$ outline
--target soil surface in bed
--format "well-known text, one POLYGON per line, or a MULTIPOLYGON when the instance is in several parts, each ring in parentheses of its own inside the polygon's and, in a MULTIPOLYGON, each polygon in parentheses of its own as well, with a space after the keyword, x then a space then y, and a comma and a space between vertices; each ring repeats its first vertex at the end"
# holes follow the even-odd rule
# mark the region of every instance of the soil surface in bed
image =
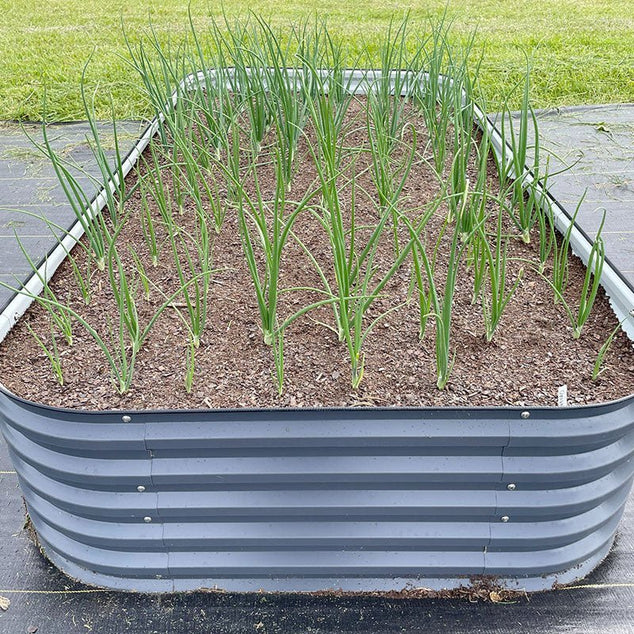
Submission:
MULTIPOLYGON (((557 406, 558 387, 567 385, 569 406, 601 402, 634 394, 634 354, 630 340, 620 331, 606 355, 602 375, 594 382, 590 377, 599 350, 618 323, 602 290, 579 340, 573 339, 570 323, 547 283, 524 260, 538 261, 536 231, 530 245, 514 237, 508 241, 507 289, 523 269, 523 276, 491 342, 486 342, 480 302, 472 303, 473 273, 465 255, 460 263, 451 334, 455 365, 445 390, 436 389, 434 320, 430 317, 424 338, 419 340, 419 310, 416 292, 411 295, 412 261, 409 257, 369 310, 367 324, 389 309, 396 308, 380 321, 364 343, 365 372, 359 389, 352 389, 347 348, 329 327, 334 325, 332 306, 323 306, 302 316, 287 329, 284 340, 285 368, 283 393, 278 395, 272 349, 263 342, 255 294, 243 252, 235 209, 229 207, 220 233, 213 236, 213 272, 206 329, 195 355, 195 375, 190 393, 185 390, 186 359, 189 346, 182 301, 178 299, 160 317, 138 357, 132 388, 121 396, 114 387, 104 356, 88 333, 77 323, 72 347, 58 337, 65 385, 59 385, 43 352, 26 325, 50 345, 50 318, 42 307, 33 306, 0 346, 0 381, 18 396, 51 405, 87 409, 296 407, 415 406, 557 406)), ((138 283, 138 311, 143 324, 178 286, 169 245, 163 242, 157 267, 152 266, 141 225, 141 195, 138 189, 128 203, 129 219, 119 238, 118 249, 132 276, 138 278, 130 252, 136 251, 153 283, 148 301, 138 283)), ((91 268, 92 301, 87 306, 79 295, 70 264, 65 261, 50 284, 55 293, 103 333, 117 320, 107 273, 91 268)), ((401 207, 416 217, 439 191, 422 118, 411 110, 403 138, 412 137, 412 127, 418 129, 416 159, 401 197, 401 207)), ((315 268, 296 240, 290 240, 284 249, 280 288, 324 288, 315 268)), ((362 243, 364 232, 378 221, 367 152, 355 155, 357 239, 362 243)), ((329 242, 315 216, 303 211, 294 226, 295 235, 306 245, 334 283, 329 242)), ((298 200, 316 181, 316 170, 305 140, 300 140, 296 169, 289 200, 298 200)), ((282 320, 302 307, 324 298, 314 291, 298 290, 281 294, 279 313, 282 320)), ((368 143, 362 107, 356 104, 349 115, 347 144, 367 148, 368 143)), ((567 298, 575 312, 585 272, 580 261, 571 255, 567 298)), ((274 173, 265 143, 259 173, 260 188, 271 199, 274 191, 274 173)), ((378 271, 386 271, 394 260, 392 233, 387 230, 377 252, 378 271)), ((448 212, 444 202, 427 226, 428 244, 433 244, 448 212)), ((181 220, 186 230, 193 232, 194 206, 186 205, 181 220)), ((76 247, 73 252, 80 270, 87 271, 86 254, 76 247)), ((447 265, 439 255, 437 281, 442 289, 447 265)), ((344 211, 351 205, 350 186, 341 185, 344 211)), ((150 206, 160 234, 160 219, 151 201, 150 206)), ((489 170, 492 189, 495 170, 492 162, 489 170)), ((449 243, 450 235, 444 235, 440 250, 449 243)), ((407 233, 400 232, 401 244, 407 243, 407 233)), ((506 225, 508 234, 518 233, 506 225)))

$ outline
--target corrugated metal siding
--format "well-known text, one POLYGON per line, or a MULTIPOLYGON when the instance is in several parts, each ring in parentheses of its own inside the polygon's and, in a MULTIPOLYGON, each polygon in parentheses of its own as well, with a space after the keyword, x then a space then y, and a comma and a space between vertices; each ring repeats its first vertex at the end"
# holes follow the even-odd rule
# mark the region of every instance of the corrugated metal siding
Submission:
POLYGON ((33 523, 48 555, 66 571, 84 581, 131 589, 160 590, 209 586, 238 590, 256 589, 313 590, 334 588, 383 589, 388 587, 458 585, 461 577, 492 574, 535 589, 583 575, 608 552, 634 476, 634 398, 597 407, 533 410, 526 420, 517 409, 476 409, 130 412, 131 422, 122 422, 124 412, 92 413, 57 410, 27 403, 0 391, 2 425, 33 523))

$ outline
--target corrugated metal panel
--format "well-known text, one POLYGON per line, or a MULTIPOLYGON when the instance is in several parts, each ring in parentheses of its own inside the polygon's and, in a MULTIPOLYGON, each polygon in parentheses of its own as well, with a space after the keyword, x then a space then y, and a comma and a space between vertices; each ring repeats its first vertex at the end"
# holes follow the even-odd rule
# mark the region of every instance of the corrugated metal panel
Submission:
POLYGON ((2 425, 32 520, 48 556, 70 574, 86 581, 127 589, 164 590, 215 586, 232 590, 267 589, 292 590, 401 588, 407 583, 432 587, 459 585, 472 575, 495 574, 510 583, 536 590, 585 575, 608 551, 634 477, 634 398, 594 407, 531 410, 529 419, 522 418, 520 409, 304 410, 130 412, 131 422, 122 422, 123 412, 92 413, 53 409, 25 402, 0 390, 2 425))

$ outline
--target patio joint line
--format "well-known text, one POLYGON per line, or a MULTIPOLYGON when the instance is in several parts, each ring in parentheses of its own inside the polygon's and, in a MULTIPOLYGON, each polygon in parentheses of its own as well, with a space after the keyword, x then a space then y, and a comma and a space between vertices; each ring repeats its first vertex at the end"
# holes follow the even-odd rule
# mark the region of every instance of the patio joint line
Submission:
POLYGON ((47 594, 51 595, 60 594, 78 594, 99 593, 114 592, 111 590, 94 588, 96 589, 68 590, 43 590, 21 589, 0 589, 0 594, 47 594))
POLYGON ((616 588, 625 588, 634 587, 634 582, 614 582, 616 583, 596 584, 582 584, 571 586, 563 586, 556 589, 558 590, 564 590, 587 589, 593 589, 616 588))

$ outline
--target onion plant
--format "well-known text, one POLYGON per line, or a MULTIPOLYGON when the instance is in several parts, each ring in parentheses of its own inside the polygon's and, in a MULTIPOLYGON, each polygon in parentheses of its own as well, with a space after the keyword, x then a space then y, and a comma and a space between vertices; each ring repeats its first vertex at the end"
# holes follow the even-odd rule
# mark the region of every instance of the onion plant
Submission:
MULTIPOLYGON (((65 260, 70 264, 75 282, 85 304, 90 305, 93 290, 91 282, 92 274, 92 261, 90 257, 86 258, 85 267, 83 273, 76 258, 67 247, 64 243, 64 239, 71 234, 70 230, 52 221, 44 215, 33 213, 20 209, 20 213, 34 218, 45 223, 51 234, 65 253, 65 260)), ((15 240, 31 268, 41 281, 45 279, 39 275, 29 253, 24 249, 19 237, 14 231, 15 240)), ((74 237, 72 247, 76 246, 89 255, 90 252, 81 241, 77 242, 74 237)))
MULTIPOLYGON (((333 305, 337 333, 340 340, 346 343, 351 363, 351 380, 353 388, 358 388, 364 373, 363 345, 368 335, 380 320, 391 310, 383 313, 366 326, 366 316, 369 309, 401 265, 411 249, 411 241, 402 249, 386 272, 377 276, 375 265, 376 250, 387 223, 398 214, 398 197, 393 191, 387 204, 379 205, 379 217, 363 249, 356 243, 355 222, 355 203, 356 179, 353 172, 351 180, 350 227, 348 231, 341 199, 340 188, 344 180, 341 165, 342 139, 338 136, 335 108, 322 91, 308 102, 312 120, 317 139, 317 148, 310 148, 321 185, 322 203, 321 212, 316 214, 328 238, 331 248, 336 287, 333 293, 337 300, 333 305)), ((416 147, 414 142, 402 170, 400 180, 404 183, 408 176, 415 156, 416 147)), ((381 153, 373 150, 377 162, 381 153)), ((324 280, 326 276, 322 269, 319 276, 324 280)))
POLYGON ((511 199, 508 208, 509 216, 519 231, 524 242, 529 244, 531 231, 537 219, 541 202, 542 192, 540 185, 540 146, 538 125, 535 113, 529 101, 530 83, 530 70, 528 67, 524 79, 522 102, 519 113, 519 130, 515 132, 507 98, 503 104, 501 115, 500 132, 502 139, 501 151, 498 163, 498 173, 503 197, 507 196, 511 199), (528 153, 532 146, 533 156, 530 169, 528 167, 528 153), (529 145, 529 129, 532 125, 532 145, 529 145))
POLYGON ((468 261, 472 268, 473 276, 474 280, 471 304, 475 305, 481 298, 486 278, 488 264, 487 251, 484 241, 480 235, 476 234, 471 242, 468 261))
POLYGON ((155 223, 150 206, 150 187, 147 183, 148 180, 154 177, 154 172, 148 172, 145 176, 137 175, 141 197, 140 197, 142 209, 140 223, 149 255, 150 255, 152 266, 157 267, 159 262, 160 248, 155 223))
POLYGON ((117 228, 123 213, 124 206, 134 189, 128 190, 123 169, 124 162, 119 139, 118 128, 114 112, 114 105, 110 97, 110 102, 112 130, 114 149, 114 158, 110 158, 104 147, 96 122, 94 106, 95 94, 89 101, 85 91, 85 76, 89 61, 82 70, 81 94, 84 110, 91 134, 87 138, 93 155, 101 175, 101 182, 92 179, 98 187, 103 186, 103 190, 106 196, 106 207, 109 212, 112 225, 117 228))
MULTIPOLYGON (((67 310, 64 304, 58 301, 54 292, 51 288, 47 279, 46 271, 42 272, 30 256, 19 237, 14 229, 14 237, 33 274, 39 281, 42 287, 41 296, 33 296, 36 302, 46 310, 51 321, 63 336, 68 346, 72 346, 73 342, 73 323, 71 311, 67 310)), ((0 285, 14 292, 21 293, 20 289, 9 285, 0 281, 0 285)), ((19 284, 19 279, 15 282, 19 284)))
MULTIPOLYGON (((327 96, 324 80, 310 62, 306 61, 313 81, 320 87, 320 91, 307 102, 313 126, 317 137, 318 150, 309 146, 320 179, 323 214, 320 220, 327 231, 333 253, 334 265, 339 301, 339 305, 333 304, 339 339, 343 340, 345 336, 349 299, 351 295, 352 268, 354 259, 352 244, 347 254, 347 230, 345 226, 338 182, 341 172, 341 142, 334 106, 327 96)), ((354 205, 351 211, 352 224, 354 228, 354 205)), ((350 239, 354 240, 354 232, 350 233, 350 239)))
POLYGON ((488 181, 488 161, 491 146, 488 133, 484 130, 482 139, 479 144, 474 143, 477 174, 474 184, 470 187, 469 179, 465 176, 465 181, 462 193, 462 200, 455 207, 458 230, 463 241, 472 234, 476 226, 481 225, 487 216, 487 204, 495 197, 489 192, 488 181))
POLYGON ((186 348, 186 366, 184 378, 184 384, 186 392, 190 393, 192 389, 195 375, 195 362, 196 346, 193 338, 190 338, 186 348))
POLYGON ((606 340, 602 345, 597 355, 593 368, 591 377, 593 381, 596 381, 605 369, 603 365, 605 357, 614 339, 620 330, 624 322, 630 317, 634 317, 634 309, 630 311, 629 316, 617 324, 606 340))
POLYGON ((75 168, 61 157, 53 148, 49 137, 46 123, 43 123, 42 128, 43 144, 39 143, 25 131, 25 133, 31 142, 50 162, 55 172, 57 179, 65 194, 70 207, 81 227, 89 245, 89 252, 94 259, 97 267, 100 271, 104 271, 106 266, 106 255, 112 240, 112 233, 107 224, 103 215, 99 213, 93 214, 91 208, 91 201, 78 179, 73 173, 75 168))
POLYGON ((55 376, 60 386, 64 386, 64 378, 61 355, 60 353, 54 328, 52 323, 50 329, 50 344, 45 343, 43 339, 38 335, 28 322, 26 322, 26 328, 36 342, 38 346, 43 352, 48 360, 55 376))
POLYGON ((168 145, 168 133, 178 131, 174 118, 176 104, 187 100, 189 87, 185 85, 184 79, 191 69, 190 60, 185 42, 174 47, 169 40, 164 46, 154 28, 150 26, 149 35, 135 46, 123 26, 122 31, 129 58, 126 62, 138 74, 141 79, 146 97, 161 123, 158 132, 162 143, 168 145))
POLYGON ((541 273, 541 277, 550 285, 553 290, 556 302, 561 304, 570 321, 573 331, 573 338, 579 338, 583 327, 590 315, 599 289, 601 276, 605 260, 605 245, 601 234, 605 220, 605 212, 599 228, 593 241, 585 271, 584 279, 578 303, 578 308, 576 312, 571 307, 564 294, 568 280, 568 253, 571 231, 574 224, 574 218, 564 236, 561 245, 554 249, 557 254, 552 280, 541 273))
MULTIPOLYGON (((173 144, 179 149, 185 170, 181 170, 182 177, 180 182, 184 181, 186 190, 197 205, 204 202, 209 208, 216 232, 219 233, 224 222, 227 208, 222 200, 221 193, 222 184, 219 180, 215 164, 224 156, 228 161, 232 156, 231 134, 237 115, 231 104, 232 100, 225 89, 215 97, 215 102, 224 104, 215 108, 209 103, 199 106, 201 97, 192 103, 192 120, 196 122, 192 133, 188 139, 177 138, 173 144), (196 115, 194 111, 196 107, 201 114, 196 115), (211 130, 210 126, 215 124, 215 129, 211 130)), ((214 82, 223 81, 221 70, 215 72, 214 82)), ((204 89, 204 96, 208 95, 208 89, 204 89)))
POLYGON ((223 166, 225 173, 239 191, 238 218, 242 243, 252 281, 255 289, 265 345, 273 345, 280 326, 278 319, 279 281, 282 256, 298 215, 307 208, 320 189, 309 187, 300 201, 288 201, 287 196, 287 184, 285 172, 285 159, 281 150, 277 147, 274 160, 275 174, 275 193, 271 202, 265 199, 259 183, 257 164, 253 163, 247 175, 252 179, 254 194, 250 194, 245 182, 241 179, 236 179, 231 171, 223 166), (263 257, 263 271, 258 265, 258 252, 263 257))
POLYGON ((425 53, 423 69, 419 74, 412 90, 412 99, 414 104, 423 114, 428 132, 433 155, 436 172, 440 175, 444 171, 447 154, 447 136, 454 107, 453 99, 454 95, 451 83, 447 74, 447 66, 449 54, 449 48, 445 26, 441 23, 433 27, 431 37, 431 45, 428 50, 423 44, 422 49, 425 53))
MULTIPOLYGON (((331 175, 338 173, 342 161, 344 145, 343 132, 345 118, 352 101, 352 95, 348 93, 346 88, 340 86, 341 98, 331 98, 329 91, 329 85, 337 78, 323 73, 314 66, 314 61, 307 58, 301 58, 304 68, 301 78, 302 90, 311 122, 317 136, 317 144, 324 165, 331 175)), ((330 187, 337 185, 331 179, 329 183, 330 187)))
POLYGON ((267 76, 267 85, 269 92, 273 95, 271 99, 274 105, 274 120, 277 133, 277 143, 282 159, 283 175, 288 189, 290 189, 297 146, 307 119, 307 108, 300 91, 301 82, 298 77, 299 69, 295 66, 290 66, 291 58, 287 47, 283 48, 280 40, 269 25, 260 18, 257 19, 261 30, 266 57, 269 66, 267 76))
POLYGON ((568 270, 569 246, 573 227, 582 203, 585 197, 585 191, 577 205, 567 229, 563 234, 560 242, 557 238, 552 208, 547 209, 547 215, 551 236, 553 262, 552 267, 551 286, 554 292, 554 302, 557 303, 562 299, 568 284, 568 270))
MULTIPOLYGON (((328 284, 324 290, 334 298, 333 306, 339 339, 346 344, 351 364, 351 382, 354 389, 358 389, 364 374, 364 357, 362 351, 366 339, 378 323, 399 306, 394 306, 381 313, 367 324, 368 311, 401 266, 411 250, 413 242, 409 241, 384 273, 378 274, 375 259, 378 246, 387 224, 396 212, 395 203, 383 209, 376 225, 372 230, 365 247, 359 250, 355 243, 354 232, 350 231, 350 242, 347 243, 345 232, 331 209, 324 207, 318 218, 331 244, 336 285, 334 293, 328 284)), ((317 266, 320 278, 326 281, 327 275, 312 257, 313 264, 317 266)), ((355 196, 353 192, 351 205, 355 205, 355 196)), ((353 176, 352 190, 354 193, 355 185, 353 176)), ((354 223, 354 211, 350 210, 351 215, 354 223)))
POLYGON ((479 225, 478 234, 481 252, 484 256, 486 264, 486 275, 488 283, 489 294, 482 297, 482 311, 485 328, 486 341, 490 342, 500 321, 504 310, 516 291, 523 277, 523 267, 519 272, 513 285, 507 290, 506 281, 506 272, 508 259, 507 254, 507 240, 503 245, 502 214, 498 212, 494 245, 491 249, 483 225, 479 225))
MULTIPOLYGON (((211 163, 208 169, 202 168, 199 162, 199 157, 193 149, 192 143, 178 136, 174 141, 175 154, 180 158, 178 165, 172 164, 172 168, 180 174, 179 181, 183 187, 181 195, 187 195, 188 199, 192 201, 199 219, 204 219, 206 225, 206 219, 208 215, 213 222, 216 233, 220 232, 225 217, 226 207, 220 196, 218 183, 211 163)), ((179 208, 182 214, 182 200, 179 208)))
POLYGON ((426 330, 426 326, 431 315, 432 303, 432 290, 429 283, 425 281, 425 276, 434 278, 438 251, 447 227, 446 218, 436 239, 431 258, 427 257, 426 228, 428 223, 431 218, 438 210, 441 204, 445 202, 446 196, 442 192, 426 209, 414 223, 407 220, 405 224, 413 240, 412 246, 413 278, 410 293, 414 287, 418 290, 419 306, 419 339, 423 340, 426 330), (419 255, 421 248, 425 253, 427 260, 426 266, 419 255))
POLYGON ((227 150, 227 137, 231 121, 236 117, 234 100, 229 90, 229 65, 224 54, 223 39, 215 22, 211 26, 210 33, 212 44, 216 44, 214 56, 210 65, 209 57, 205 55, 201 41, 194 26, 190 6, 188 10, 190 29, 195 50, 192 60, 196 67, 192 68, 192 73, 196 73, 196 78, 192 86, 193 100, 199 108, 198 120, 201 140, 198 146, 199 154, 203 158, 202 165, 207 167, 207 162, 205 158, 205 150, 209 148, 213 150, 215 157, 219 160, 223 149, 227 150), (208 71, 211 65, 214 71, 208 71))
POLYGON ((136 288, 130 284, 126 271, 114 245, 109 251, 108 264, 108 276, 118 315, 118 325, 116 334, 110 333, 113 338, 118 340, 117 345, 113 346, 117 350, 119 367, 121 374, 119 381, 119 391, 123 393, 130 385, 136 358, 144 340, 143 333, 139 318, 137 307, 136 288))
POLYGON ((407 46, 408 26, 407 16, 397 27, 391 20, 385 37, 381 43, 379 51, 380 61, 380 71, 370 83, 368 93, 369 105, 375 126, 380 127, 384 135, 384 140, 390 154, 400 136, 405 119, 406 107, 410 97, 412 70, 415 60, 409 59, 407 46))
POLYGON ((409 230, 417 257, 423 265, 426 274, 429 293, 430 314, 435 319, 435 346, 437 385, 438 389, 444 389, 449 379, 453 366, 455 355, 451 355, 451 329, 453 310, 453 303, 460 261, 469 241, 461 241, 459 232, 454 228, 448 254, 447 269, 443 290, 441 294, 434 279, 434 273, 432 265, 425 248, 419 237, 419 233, 410 221, 403 215, 402 220, 409 230))
POLYGON ((194 348, 198 348, 206 325, 212 272, 213 272, 211 255, 212 243, 208 225, 203 212, 196 212, 196 233, 190 235, 174 223, 168 225, 168 238, 172 249, 173 259, 178 279, 182 289, 182 297, 189 320, 194 348))
POLYGON ((420 67, 412 87, 412 99, 415 106, 422 112, 429 135, 436 172, 440 175, 444 174, 450 147, 448 143, 452 127, 456 122, 457 116, 468 125, 461 128, 471 131, 473 125, 472 110, 474 85, 477 80, 479 65, 473 70, 468 65, 474 40, 472 35, 460 51, 449 45, 449 25, 444 15, 440 21, 431 25, 431 34, 420 45, 421 54, 418 63, 420 67))
POLYGON ((605 220, 605 212, 602 221, 594 241, 590 252, 580 296, 578 309, 576 319, 573 328, 573 338, 579 338, 583 327, 589 317, 597 295, 600 284, 600 280, 603 269, 605 258, 605 245, 601 233, 605 220))
POLYGON ((285 158, 279 148, 275 148, 275 190, 272 201, 266 198, 259 184, 258 167, 255 161, 250 165, 244 178, 236 178, 229 166, 220 166, 236 189, 238 217, 241 240, 250 275, 255 291, 264 343, 272 347, 278 391, 282 393, 284 377, 284 332, 297 319, 315 308, 335 302, 331 296, 303 307, 283 320, 279 318, 278 304, 281 292, 295 289, 280 289, 280 273, 284 248, 293 234, 292 229, 299 215, 308 208, 320 191, 319 184, 309 187, 300 201, 289 200, 285 168, 285 158), (247 184, 247 178, 251 182, 253 194, 247 184))
MULTIPOLYGON (((472 223, 470 216, 470 209, 468 205, 469 181, 468 175, 471 157, 475 148, 474 129, 474 112, 473 89, 470 79, 463 68, 463 74, 452 78, 453 105, 454 104, 452 120, 453 130, 453 156, 448 180, 450 193, 449 200, 450 221, 456 220, 459 226, 457 231, 464 236, 472 231, 472 223)), ((486 162, 487 142, 486 140, 480 155, 479 172, 486 170, 486 162)))
MULTIPOLYGON (((145 161, 147 173, 144 178, 149 196, 154 202, 161 217, 165 240, 169 245, 176 274, 182 289, 183 302, 188 316, 192 339, 196 348, 200 345, 201 338, 206 324, 212 273, 212 238, 210 230, 213 221, 204 203, 198 183, 200 174, 190 150, 179 142, 176 146, 183 159, 178 166, 193 201, 193 212, 190 219, 194 226, 192 231, 186 231, 181 225, 182 207, 174 203, 164 176, 165 169, 174 170, 175 165, 163 151, 151 144, 150 149, 151 162, 145 161), (175 206, 180 213, 174 214, 175 206)), ((143 213, 152 225, 151 212, 146 202, 143 213)), ((153 243, 150 239, 150 253, 153 254, 153 243)), ((210 187, 208 182, 204 187, 210 187)))
POLYGON ((462 204, 458 208, 457 226, 462 241, 466 242, 471 235, 468 248, 467 262, 472 267, 474 282, 471 304, 475 304, 479 301, 484 284, 488 265, 487 248, 482 238, 483 227, 488 217, 487 206, 491 203, 501 206, 499 197, 489 191, 488 180, 488 162, 491 146, 489 136, 485 129, 480 143, 476 145, 476 157, 477 177, 472 189, 465 193, 462 204), (475 232, 477 227, 481 228, 475 232))
MULTIPOLYGON (((554 224, 554 217, 551 203, 547 195, 544 194, 541 198, 539 208, 536 213, 539 241, 539 263, 538 270, 540 274, 543 273, 554 249, 557 247, 557 239, 554 224)), ((547 191, 547 186, 549 175, 548 162, 541 182, 544 192, 547 191)))
POLYGON ((173 201, 170 189, 163 174, 164 170, 162 162, 169 166, 169 157, 164 150, 152 142, 149 147, 151 160, 141 157, 145 170, 145 175, 140 182, 142 202, 146 221, 147 231, 151 234, 148 250, 153 259, 159 255, 156 228, 149 205, 150 201, 154 203, 162 221, 164 227, 169 227, 173 221, 173 201))
MULTIPOLYGON (((322 58, 321 68, 326 68, 328 97, 334 108, 336 125, 338 129, 342 128, 343 121, 352 103, 356 98, 352 86, 353 74, 348 72, 346 62, 351 58, 352 52, 344 51, 341 40, 333 38, 324 25, 322 39, 317 39, 314 46, 324 48, 323 56, 315 55, 313 59, 322 58)), ((367 71, 357 70, 356 73, 359 77, 360 82, 367 82, 367 71)), ((308 68, 304 68, 304 79, 310 81, 313 72, 308 68)), ((358 60, 353 60, 352 67, 358 68, 358 60)), ((311 67, 319 68, 314 61, 311 67)), ((316 93, 307 93, 314 98, 316 93)))
POLYGON ((392 230, 394 247, 396 258, 399 254, 398 221, 396 205, 410 172, 413 160, 413 155, 416 151, 417 138, 416 129, 412 126, 412 141, 413 151, 407 155, 400 165, 395 165, 392 156, 392 146, 394 141, 383 117, 372 106, 376 99, 375 95, 371 91, 368 96, 368 102, 367 131, 370 149, 371 161, 371 174, 378 197, 379 207, 382 213, 388 208, 392 208, 392 230))
POLYGON ((144 294, 146 301, 149 301, 151 296, 151 288, 152 282, 140 257, 134 248, 130 247, 129 251, 134 263, 144 294))
POLYGON ((267 65, 268 59, 266 52, 258 40, 257 35, 250 27, 234 23, 228 31, 227 40, 231 55, 230 59, 233 67, 230 77, 231 89, 237 98, 237 106, 246 112, 248 119, 248 126, 253 150, 256 155, 261 151, 263 141, 274 120, 275 107, 268 83, 269 70, 267 65))
MULTIPOLYGON (((108 333, 101 333, 68 303, 59 300, 26 252, 24 252, 35 274, 39 277, 44 289, 42 295, 35 295, 24 288, 14 287, 1 281, 0 285, 35 301, 46 310, 51 320, 51 327, 61 332, 70 347, 73 343, 73 327, 77 324, 83 327, 92 338, 103 353, 110 369, 113 382, 120 393, 126 392, 131 386, 137 355, 156 321, 178 294, 182 292, 182 287, 159 307, 146 325, 142 327, 138 317, 136 293, 134 286, 130 284, 129 278, 118 254, 113 240, 107 253, 107 265, 108 280, 116 306, 116 328, 109 322, 108 333)), ((37 343, 44 351, 51 364, 56 375, 60 381, 61 363, 57 341, 53 332, 51 343, 47 344, 41 337, 36 338, 37 343)))
POLYGON ((104 355, 111 372, 111 377, 114 385, 121 395, 130 389, 134 373, 137 354, 157 320, 182 289, 173 295, 159 307, 146 325, 142 328, 134 319, 136 303, 132 294, 126 299, 125 294, 131 291, 128 286, 127 290, 121 289, 124 294, 120 300, 125 313, 120 313, 118 317, 119 324, 116 336, 110 329, 109 336, 104 337, 85 319, 71 308, 53 300, 40 298, 39 299, 50 306, 68 311, 72 316, 87 332, 93 339, 104 355), (126 337, 128 330, 134 336, 134 340, 130 342, 126 337))

